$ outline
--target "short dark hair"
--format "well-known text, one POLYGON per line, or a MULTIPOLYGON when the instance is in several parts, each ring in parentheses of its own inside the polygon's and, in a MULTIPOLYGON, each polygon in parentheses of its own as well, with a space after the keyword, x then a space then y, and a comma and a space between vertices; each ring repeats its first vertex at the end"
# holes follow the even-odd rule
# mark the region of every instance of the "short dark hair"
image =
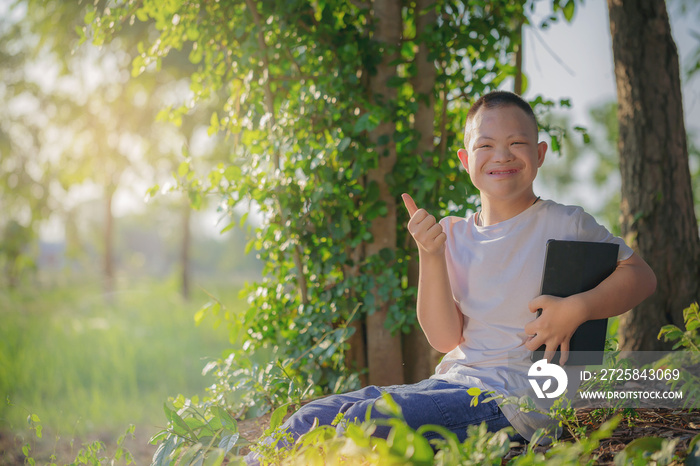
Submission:
POLYGON ((518 95, 508 91, 493 91, 480 97, 472 106, 468 112, 465 125, 464 144, 466 149, 468 144, 468 131, 469 125, 483 107, 489 109, 510 106, 515 106, 523 110, 532 120, 537 134, 539 131, 539 126, 534 112, 528 102, 518 95))

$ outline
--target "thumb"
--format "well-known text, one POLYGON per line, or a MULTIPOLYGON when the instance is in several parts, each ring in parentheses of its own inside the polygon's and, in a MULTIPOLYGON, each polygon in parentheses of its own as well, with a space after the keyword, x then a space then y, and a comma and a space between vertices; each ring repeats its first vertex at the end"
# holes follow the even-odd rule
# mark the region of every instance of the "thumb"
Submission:
POLYGON ((405 193, 401 195, 405 205, 410 217, 414 217, 413 216, 418 209, 414 201, 410 195, 406 193, 405 193))

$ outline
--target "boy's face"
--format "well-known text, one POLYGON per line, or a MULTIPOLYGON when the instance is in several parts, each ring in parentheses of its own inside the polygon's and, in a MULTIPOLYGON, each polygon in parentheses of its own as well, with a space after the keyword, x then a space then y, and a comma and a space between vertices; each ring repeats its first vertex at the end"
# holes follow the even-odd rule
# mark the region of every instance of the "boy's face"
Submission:
POLYGON ((534 198, 532 185, 538 169, 543 163, 547 147, 545 142, 538 143, 538 132, 533 120, 521 109, 515 106, 505 106, 493 108, 481 108, 468 127, 468 148, 458 150, 459 158, 469 174, 474 185, 480 190, 482 197, 486 196, 494 200, 523 201, 534 198))

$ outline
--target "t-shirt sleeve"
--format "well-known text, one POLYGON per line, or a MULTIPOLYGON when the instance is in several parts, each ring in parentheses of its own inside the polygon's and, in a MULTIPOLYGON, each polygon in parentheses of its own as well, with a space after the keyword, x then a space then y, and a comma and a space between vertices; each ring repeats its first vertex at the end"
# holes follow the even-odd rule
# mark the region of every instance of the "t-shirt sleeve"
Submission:
POLYGON ((598 223, 595 218, 581 209, 578 217, 578 235, 580 240, 585 241, 614 243, 619 245, 618 257, 618 261, 623 261, 630 258, 634 251, 626 244, 622 238, 613 235, 603 226, 598 223))

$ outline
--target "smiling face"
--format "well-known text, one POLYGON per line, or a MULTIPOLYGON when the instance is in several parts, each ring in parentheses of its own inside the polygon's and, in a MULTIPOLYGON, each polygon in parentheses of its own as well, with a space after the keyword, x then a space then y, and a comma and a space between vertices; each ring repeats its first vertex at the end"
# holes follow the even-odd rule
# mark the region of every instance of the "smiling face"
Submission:
POLYGON ((470 122, 467 131, 467 138, 468 147, 458 152, 461 162, 469 174, 473 183, 481 192, 482 202, 509 202, 518 205, 534 201, 535 197, 532 186, 538 169, 543 163, 547 147, 545 142, 538 143, 538 134, 536 125, 532 118, 521 109, 513 105, 506 105, 489 108, 482 107, 470 122))

